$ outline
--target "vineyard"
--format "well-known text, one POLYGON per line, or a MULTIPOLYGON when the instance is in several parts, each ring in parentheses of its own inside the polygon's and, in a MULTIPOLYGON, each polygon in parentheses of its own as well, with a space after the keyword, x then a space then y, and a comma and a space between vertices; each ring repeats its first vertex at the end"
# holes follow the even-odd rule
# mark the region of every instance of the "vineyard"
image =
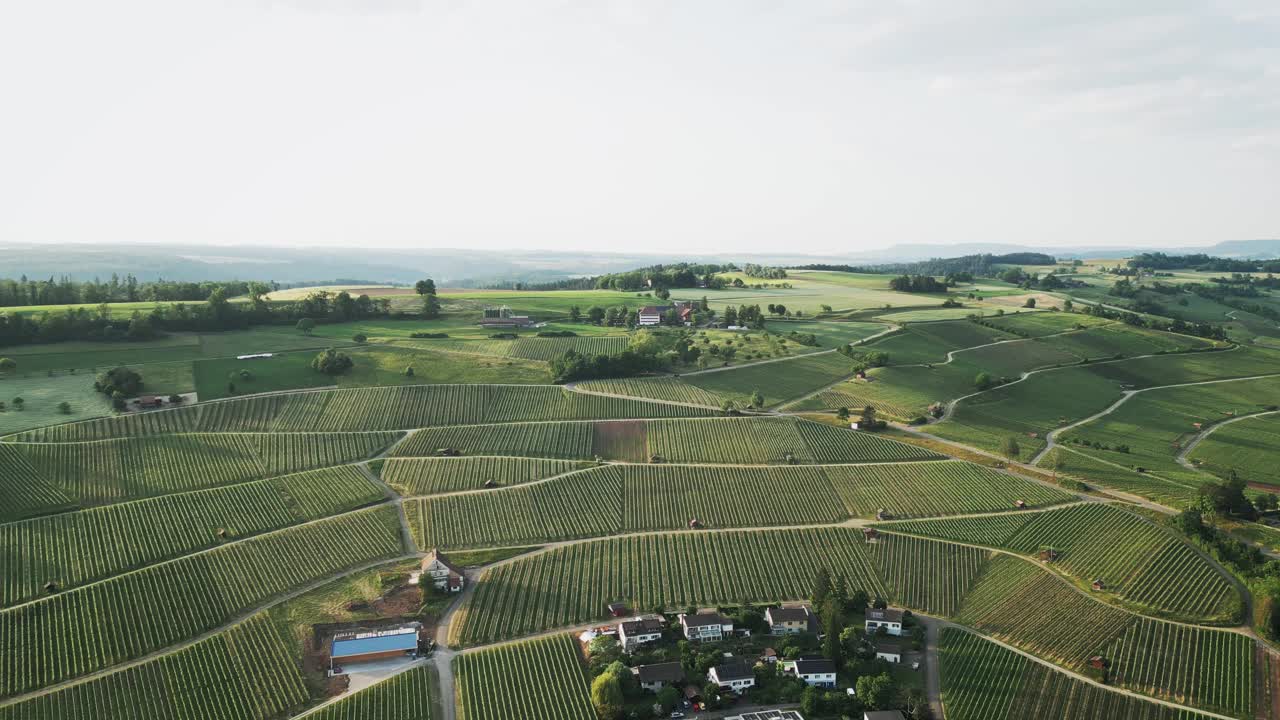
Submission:
POLYGON ((721 370, 685 375, 682 380, 713 395, 730 399, 741 404, 748 403, 753 392, 759 390, 764 393, 766 406, 773 406, 823 388, 853 374, 852 362, 845 356, 833 351, 773 362, 759 363, 721 370))
POLYGON ((314 582, 345 569, 403 553, 398 516, 394 508, 387 507, 328 519, 260 536, 123 575, 0 612, 0 696, 9 696, 66 680, 155 651, 214 628, 271 597, 314 582))
POLYGON ((1243 602, 1231 584, 1194 550, 1163 529, 1157 528, 1141 517, 1106 504, 1089 503, 1044 512, 949 520, 934 520, 891 524, 890 528, 909 533, 1010 549, 1028 555, 1036 555, 1041 549, 1051 548, 1058 553, 1052 565, 1085 581, 1103 580, 1107 590, 1133 603, 1194 620, 1236 620, 1243 602))
POLYGON ((706 406, 716 408, 720 407, 723 398, 716 394, 684 381, 679 378, 663 376, 647 378, 627 378, 585 381, 576 384, 575 388, 584 392, 592 392, 706 406))
POLYGON ((836 523, 847 517, 834 500, 834 492, 822 467, 729 467, 662 465, 633 465, 620 467, 622 479, 622 527, 628 531, 636 531, 684 528, 696 517, 701 527, 715 528, 836 523))
POLYGON ((888 592, 886 599, 934 615, 949 616, 958 609, 968 591, 990 558, 988 551, 945 543, 901 536, 881 535, 876 542, 869 544, 868 550, 888 592))
POLYGON ((26 456, 29 464, 48 482, 86 505, 103 504, 214 487, 365 459, 396 440, 398 432, 291 435, 233 434, 191 434, 56 444, 15 444, 10 447, 26 456))
POLYGON ((260 533, 349 510, 383 499, 382 489, 354 468, 342 467, 223 488, 169 496, 0 525, 0 562, 6 570, 0 580, 0 607, 43 595, 45 583, 52 582, 62 591, 115 574, 260 533))
POLYGON ((655 455, 667 461, 685 463, 754 464, 878 462, 936 459, 940 456, 920 448, 867 434, 788 417, 730 417, 722 418, 604 422, 564 422, 444 427, 416 431, 393 452, 398 457, 428 456, 448 447, 469 455, 499 455, 589 459, 598 454, 604 458, 642 462, 655 455))
POLYGON ((577 544, 530 555, 486 571, 477 583, 475 593, 450 626, 450 644, 476 645, 586 622, 603 617, 606 603, 624 599, 636 608, 682 608, 693 605, 807 598, 815 572, 820 566, 846 578, 850 588, 862 588, 874 596, 886 596, 859 531, 841 528, 631 536, 577 544))
POLYGON ((568 634, 547 637, 461 655, 455 660, 459 700, 458 717, 462 720, 506 720, 510 718, 538 718, 542 720, 594 720, 597 716, 590 702, 589 678, 576 641, 568 634))
POLYGON ((436 708, 439 693, 434 665, 420 665, 325 706, 316 712, 306 716, 308 720, 437 720, 440 716, 436 708))
POLYGON ((574 473, 542 483, 499 491, 431 497, 406 500, 404 506, 417 546, 425 548, 450 548, 515 545, 613 534, 620 530, 621 508, 621 481, 616 467, 606 467, 574 473))
POLYGON ((353 432, 406 429, 440 425, 484 424, 502 422, 628 418, 694 417, 710 415, 713 411, 670 404, 572 392, 557 386, 476 385, 408 385, 311 391, 249 397, 181 408, 54 426, 19 434, 15 439, 37 442, 83 441, 162 433, 189 432, 353 432))
POLYGON ((1189 711, 1184 711, 1131 697, 1086 683, 1038 664, 1016 653, 958 628, 943 628, 939 648, 942 696, 948 718, 955 720, 1021 720, 1028 718, 1059 720, 1207 720, 1209 716, 1189 711))
POLYGON ((58 691, 9 706, 0 708, 0 720, 98 720, 104 718, 127 718, 134 720, 269 720, 307 700, 306 688, 283 641, 264 615, 257 615, 229 630, 162 657, 58 691))
POLYGON ((381 471, 382 479, 403 496, 416 496, 481 489, 491 482, 501 486, 511 486, 548 478, 588 467, 588 463, 557 460, 481 456, 479 457, 393 459, 387 460, 381 471))
POLYGON ((1197 445, 1189 457, 1204 470, 1225 479, 1234 470, 1247 481, 1275 485, 1280 485, 1280 468, 1275 461, 1274 449, 1280 446, 1280 416, 1272 415, 1246 419, 1219 428, 1197 445))
POLYGON ((1071 494, 1011 475, 962 461, 940 461, 890 465, 830 466, 824 469, 850 516, 873 518, 878 510, 885 509, 897 518, 1000 511, 1014 509, 1016 501, 1021 500, 1029 507, 1046 506, 1070 501, 1074 498, 1071 494))
POLYGON ((45 480, 22 452, 16 446, 0 443, 0 494, 6 500, 0 508, 0 523, 72 508, 76 505, 71 498, 45 480))
POLYGON ((1003 556, 992 561, 956 616, 957 621, 980 630, 1031 653, 1077 671, 1083 671, 1089 657, 1100 655, 1108 660, 1117 685, 1142 693, 1232 715, 1247 715, 1252 706, 1253 640, 1240 634, 1171 623, 1142 617, 1096 601, 1062 580, 1022 560, 1003 556))

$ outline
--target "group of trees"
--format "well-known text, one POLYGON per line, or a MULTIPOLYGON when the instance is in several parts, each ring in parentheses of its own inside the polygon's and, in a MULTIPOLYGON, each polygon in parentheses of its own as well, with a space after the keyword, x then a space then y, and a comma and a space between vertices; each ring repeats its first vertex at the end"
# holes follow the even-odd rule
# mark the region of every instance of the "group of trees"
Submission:
POLYGON ((551 360, 551 370, 554 382, 561 383, 592 379, 625 377, 663 369, 666 365, 658 356, 629 349, 617 354, 586 354, 571 350, 551 360))
POLYGON ((100 374, 96 379, 94 384, 95 390, 106 395, 111 399, 113 407, 117 410, 124 410, 126 398, 138 395, 144 387, 142 376, 137 371, 127 367, 117 367, 100 374))
POLYGON ((679 263, 667 265, 656 265, 625 272, 606 274, 593 278, 593 286, 597 289, 617 290, 633 292, 644 288, 683 288, 704 287, 716 290, 724 285, 723 279, 716 277, 717 273, 734 271, 738 269, 733 265, 679 263))
MULTIPOLYGON (((179 282, 160 280, 140 283, 131 273, 123 278, 113 274, 109 281, 75 281, 65 277, 60 279, 34 280, 23 276, 18 279, 0 279, 0 307, 21 307, 25 306, 135 302, 199 302, 207 300, 215 290, 220 288, 233 295, 248 294, 252 283, 243 281, 217 282, 179 282)), ((273 284, 269 290, 279 288, 273 284)))
POLYGON ((334 349, 330 348, 318 354, 313 360, 311 364, 312 369, 323 374, 334 376, 344 374, 354 367, 354 362, 351 357, 334 349))
POLYGON ((314 292, 295 302, 269 304, 264 297, 270 288, 260 283, 250 283, 247 301, 233 303, 227 298, 236 288, 235 284, 213 288, 205 301, 193 303, 182 302, 158 304, 148 312, 136 311, 128 319, 113 317, 109 304, 102 303, 95 309, 71 308, 35 314, 0 314, 0 347, 32 343, 58 342, 72 340, 106 341, 146 340, 155 338, 166 331, 214 331, 240 329, 266 324, 293 324, 304 318, 316 322, 341 322, 380 317, 394 317, 387 298, 372 299, 365 295, 354 297, 346 292, 314 292))
POLYGON ((890 280, 889 286, 893 291, 912 293, 946 293, 947 285, 930 275, 901 275, 890 280))
POLYGON ((908 263, 890 263, 859 266, 832 264, 812 264, 796 266, 796 269, 804 269, 871 274, 891 273, 896 274, 937 276, 956 276, 956 282, 968 282, 977 276, 993 277, 1003 265, 1052 265, 1057 262, 1053 256, 1040 253, 1011 253, 1001 255, 979 254, 947 258, 940 258, 908 263), (962 281, 957 278, 962 273, 969 275, 969 280, 962 281))
POLYGON ((781 267, 777 267, 746 263, 742 269, 743 273, 749 277, 764 279, 784 279, 788 277, 785 269, 781 267))
POLYGON ((1201 253, 1182 255, 1169 255, 1159 252, 1139 253, 1128 260, 1128 268, 1158 270, 1189 269, 1202 271, 1246 273, 1251 272, 1280 272, 1280 260, 1258 260, 1223 258, 1201 253))
POLYGON ((441 306, 437 296, 437 291, 433 280, 430 278, 418 281, 415 285, 415 291, 422 298, 423 308, 422 317, 425 319, 435 319, 439 317, 441 310, 441 306))

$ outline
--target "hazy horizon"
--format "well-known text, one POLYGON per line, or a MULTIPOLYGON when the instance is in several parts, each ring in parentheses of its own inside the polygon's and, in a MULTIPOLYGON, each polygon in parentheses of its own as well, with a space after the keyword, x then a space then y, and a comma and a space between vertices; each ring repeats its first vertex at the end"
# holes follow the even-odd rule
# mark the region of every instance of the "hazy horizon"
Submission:
POLYGON ((479 250, 534 249, 641 254, 853 254, 894 245, 989 243, 1035 247, 1192 247, 1280 236, 1280 19, 1275 4, 1253 0, 1188 2, 902 2, 476 3, 405 0, 235 0, 206 6, 129 0, 119 3, 13 3, 0 10, 0 88, 11 110, 0 117, 0 244, 118 244, 479 250))

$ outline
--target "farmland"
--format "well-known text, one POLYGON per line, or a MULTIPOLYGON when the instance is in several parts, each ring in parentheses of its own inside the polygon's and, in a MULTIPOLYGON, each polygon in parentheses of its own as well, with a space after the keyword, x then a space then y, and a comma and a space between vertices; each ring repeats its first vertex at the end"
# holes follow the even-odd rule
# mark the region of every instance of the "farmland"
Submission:
POLYGON ((1242 601, 1229 582, 1199 555, 1168 532, 1137 516, 1105 504, 1091 503, 1042 512, 889 524, 887 528, 926 536, 1005 548, 1031 557, 1047 547, 1058 554, 1052 565, 1085 582, 1104 581, 1107 591, 1152 610, 1199 620, 1237 620, 1242 601))
POLYGON ((1226 477, 1234 470, 1247 481, 1280 486, 1280 469, 1272 454, 1275 448, 1280 447, 1280 420, 1273 414, 1259 417, 1244 419, 1219 428, 1197 445, 1190 455, 1191 460, 1202 469, 1219 477, 1226 477))
POLYGON ((753 392, 760 391, 764 393, 766 406, 776 405, 828 386, 852 374, 852 365, 848 358, 838 353, 821 353, 815 355, 774 362, 757 364, 683 376, 684 381, 716 396, 730 399, 741 405, 747 405, 753 392))
POLYGON ((403 553, 397 516, 393 509, 383 508, 321 521, 260 536, 137 571, 0 612, 0 696, 8 696, 72 678, 140 656, 211 629, 272 596, 315 581, 347 568, 403 553), (94 616, 99 632, 82 633, 79 618, 94 616))
POLYGON ((205 720, 213 716, 223 720, 267 720, 307 700, 302 680, 279 635, 263 615, 257 615, 244 623, 168 655, 61 690, 0 708, 0 720, 96 720, 100 718, 130 718, 136 720, 205 720))
POLYGON ((382 489, 353 468, 342 467, 221 488, 174 495, 34 519, 0 526, 0 555, 7 570, 0 582, 0 607, 39 596, 45 583, 52 582, 63 591, 101 578, 235 540, 349 510, 383 499, 382 489), (58 544, 44 541, 56 536, 58 544))
POLYGON ((599 619, 608 601, 629 600, 634 606, 679 608, 707 603, 795 599, 807 596, 814 572, 822 565, 847 578, 850 585, 884 596, 885 590, 875 571, 872 558, 857 531, 838 528, 827 529, 649 535, 593 541, 530 555, 484 572, 472 598, 450 629, 450 643, 474 645, 599 619))
POLYGON ((1130 718, 1134 720, 1207 720, 1209 716, 1191 711, 1182 711, 1131 697, 1092 685, 1043 667, 1026 658, 975 635, 956 628, 945 628, 941 634, 940 648, 942 693, 949 717, 958 720, 1019 720, 1023 718, 1043 718, 1047 720, 1111 720, 1115 718, 1130 718))
POLYGON ((420 665, 415 668, 378 683, 358 693, 335 702, 308 716, 309 720, 437 720, 440 716, 436 706, 439 701, 436 673, 433 665, 420 665))
POLYGON ((557 635, 459 656, 456 664, 459 700, 459 717, 465 720, 502 720, 513 717, 536 717, 548 720, 593 720, 597 717, 591 705, 587 672, 575 641, 568 635, 557 635))
POLYGON ((490 482, 503 486, 515 485, 547 478, 588 467, 586 463, 543 459, 494 457, 463 457, 459 458, 394 458, 387 461, 382 470, 382 478, 401 495, 414 496, 480 489, 490 482))
POLYGON ((602 380, 594 380, 577 383, 575 387, 585 392, 593 392, 699 405, 710 407, 719 407, 723 400, 721 396, 676 377, 664 376, 602 380))
POLYGON ((1013 509, 1016 501, 1021 500, 1029 507, 1052 505, 1074 499, 1071 494, 965 462, 943 461, 916 463, 909 466, 894 465, 832 466, 824 468, 850 515, 867 518, 874 517, 878 509, 886 509, 896 518, 998 511, 1013 509))

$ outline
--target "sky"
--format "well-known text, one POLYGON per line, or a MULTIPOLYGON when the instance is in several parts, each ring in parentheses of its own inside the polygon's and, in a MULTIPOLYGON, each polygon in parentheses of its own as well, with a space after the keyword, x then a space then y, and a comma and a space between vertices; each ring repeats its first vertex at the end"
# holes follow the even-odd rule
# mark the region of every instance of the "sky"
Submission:
POLYGON ((843 253, 910 243, 1000 242, 1038 246, 1207 245, 1220 241, 1280 236, 1280 5, 1272 0, 882 0, 568 1, 466 2, 462 0, 52 0, 0 3, 0 241, 47 243, 144 243, 434 248, 843 253))

